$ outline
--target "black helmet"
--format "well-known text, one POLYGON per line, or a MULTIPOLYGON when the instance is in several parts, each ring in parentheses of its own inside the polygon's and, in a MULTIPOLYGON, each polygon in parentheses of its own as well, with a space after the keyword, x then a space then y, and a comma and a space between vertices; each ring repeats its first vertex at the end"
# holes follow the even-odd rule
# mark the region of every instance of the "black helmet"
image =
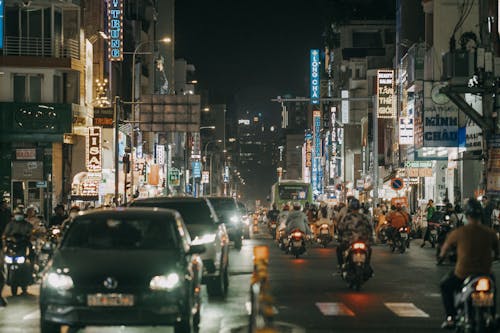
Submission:
POLYGON ((358 199, 354 198, 352 198, 349 203, 349 209, 354 210, 359 210, 361 207, 360 201, 358 199))
POLYGON ((471 217, 477 219, 481 219, 483 215, 483 209, 481 203, 477 200, 473 198, 472 198, 470 199, 469 199, 465 207, 465 214, 467 217, 471 217))

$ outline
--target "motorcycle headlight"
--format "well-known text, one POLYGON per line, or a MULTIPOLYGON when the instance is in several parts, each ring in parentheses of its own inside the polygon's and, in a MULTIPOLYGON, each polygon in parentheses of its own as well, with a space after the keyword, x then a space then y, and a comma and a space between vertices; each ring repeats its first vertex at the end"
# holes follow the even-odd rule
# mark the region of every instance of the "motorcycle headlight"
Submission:
POLYGON ((194 240, 192 240, 192 245, 199 245, 206 244, 214 242, 216 238, 216 234, 206 234, 200 237, 196 236, 194 240))
POLYGON ((238 216, 231 216, 230 218, 230 222, 234 224, 238 223, 239 221, 239 220, 238 216))
POLYGON ((17 257, 15 258, 15 262, 19 264, 23 264, 25 261, 26 260, 25 257, 21 256, 22 257, 17 257))
POLYGON ((155 276, 151 279, 150 284, 149 286, 151 290, 163 291, 168 290, 166 291, 171 290, 175 288, 179 285, 180 281, 180 276, 176 273, 171 273, 167 275, 155 276))
POLYGON ((72 278, 68 275, 51 272, 45 277, 46 285, 54 289, 61 290, 65 291, 70 289, 73 288, 73 282, 72 278))
POLYGON ((56 228, 53 228, 55 229, 51 229, 53 230, 51 231, 53 235, 57 235, 60 234, 60 229, 56 228))
POLYGON ((4 259, 5 263, 10 264, 14 263, 13 262, 13 257, 7 256, 6 255, 4 259))

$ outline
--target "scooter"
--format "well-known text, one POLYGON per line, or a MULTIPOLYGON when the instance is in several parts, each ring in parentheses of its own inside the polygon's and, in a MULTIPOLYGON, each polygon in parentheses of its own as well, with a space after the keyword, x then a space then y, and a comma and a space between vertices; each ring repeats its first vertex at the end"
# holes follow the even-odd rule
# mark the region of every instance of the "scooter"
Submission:
POLYGON ((382 226, 380 228, 377 235, 378 240, 383 244, 386 244, 389 239, 389 237, 387 233, 389 226, 390 225, 386 222, 384 222, 382 226))
POLYGON ((301 231, 298 229, 294 229, 290 234, 288 238, 288 252, 297 258, 301 255, 306 252, 305 243, 305 234, 301 231))
POLYGON ((454 248, 447 252, 446 256, 444 258, 440 258, 441 249, 445 241, 447 236, 453 229, 453 227, 450 222, 450 218, 447 214, 442 222, 439 227, 437 240, 436 253, 437 263, 442 264, 446 258, 452 263, 456 262, 456 249, 454 248))
POLYGON ((348 249, 344 253, 344 262, 341 268, 341 276, 348 284, 349 288, 359 291, 362 284, 368 280, 372 276, 372 272, 368 262, 369 247, 366 243, 359 241, 350 244, 348 249))
POLYGON ((277 238, 276 237, 277 225, 277 221, 275 220, 270 220, 269 225, 269 231, 273 239, 277 238))
POLYGON ((398 231, 393 233, 392 238, 391 251, 394 252, 398 248, 400 253, 405 253, 406 249, 410 247, 409 236, 409 228, 407 227, 402 227, 397 230, 398 231))
POLYGON ((17 234, 9 237, 5 240, 4 255, 4 263, 6 275, 6 284, 10 286, 12 295, 16 297, 19 286, 24 294, 25 292, 26 294, 28 286, 34 283, 32 258, 34 251, 31 243, 28 237, 24 235, 19 235, 17 234))
POLYGON ((457 310, 457 315, 455 319, 456 325, 456 332, 467 333, 490 333, 497 332, 498 325, 496 316, 495 299, 495 291, 496 287, 492 278, 485 275, 468 277, 464 282, 458 293, 455 296, 455 306, 457 310))
POLYGON ((328 224, 327 223, 323 223, 319 228, 318 232, 317 241, 320 244, 325 248, 326 248, 328 244, 332 241, 332 238, 330 232, 330 228, 328 224))

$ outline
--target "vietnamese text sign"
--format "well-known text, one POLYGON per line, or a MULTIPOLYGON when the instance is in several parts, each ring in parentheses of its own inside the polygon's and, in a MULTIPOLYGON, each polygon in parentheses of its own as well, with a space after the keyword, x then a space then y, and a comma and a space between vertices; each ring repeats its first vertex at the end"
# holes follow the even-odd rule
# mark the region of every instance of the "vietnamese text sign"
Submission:
POLYGON ((15 152, 16 160, 35 160, 37 159, 36 148, 26 148, 24 149, 16 149, 15 152))
POLYGON ((313 113, 313 138, 314 142, 313 146, 312 167, 312 184, 314 192, 321 192, 321 167, 320 162, 322 154, 321 149, 321 111, 315 110, 313 113))
POLYGON ((446 105, 439 105, 435 104, 429 107, 425 107, 424 112, 424 147, 457 147, 458 143, 458 108, 450 102, 446 105))
POLYGON ((109 36, 108 45, 108 57, 110 61, 123 61, 123 0, 108 0, 108 38, 109 36))
POLYGON ((377 118, 395 118, 396 114, 396 109, 394 106, 394 70, 377 70, 377 118))
POLYGON ((160 144, 156 145, 156 162, 161 166, 165 164, 165 146, 163 145, 158 145, 160 144))
POLYGON ((320 53, 318 49, 311 49, 310 52, 310 71, 311 69, 310 78, 310 103, 317 106, 320 102, 320 69, 319 71, 320 63, 320 59, 319 55, 320 53))
POLYGON ((4 23, 4 0, 0 0, 0 49, 3 49, 4 37, 3 29, 4 23))
POLYGON ((201 176, 201 162, 199 161, 196 161, 192 162, 192 173, 194 178, 200 178, 201 176))
POLYGON ((399 128, 399 144, 402 145, 413 145, 414 143, 414 119, 409 117, 401 117, 399 121, 400 121, 399 128))
POLYGON ((202 172, 202 176, 201 183, 204 184, 209 184, 210 175, 209 171, 204 171, 202 172))
POLYGON ((305 166, 310 168, 312 165, 312 154, 313 148, 312 141, 312 137, 310 133, 308 133, 305 138, 305 145, 306 149, 305 156, 305 166))
POLYGON ((100 172, 102 165, 101 156, 102 158, 101 151, 101 127, 88 127, 88 134, 86 138, 86 164, 88 172, 100 172))
POLYGON ((113 109, 111 108, 102 108, 94 107, 94 112, 93 125, 95 126, 99 126, 105 128, 113 128, 114 122, 113 116, 114 118, 113 109))

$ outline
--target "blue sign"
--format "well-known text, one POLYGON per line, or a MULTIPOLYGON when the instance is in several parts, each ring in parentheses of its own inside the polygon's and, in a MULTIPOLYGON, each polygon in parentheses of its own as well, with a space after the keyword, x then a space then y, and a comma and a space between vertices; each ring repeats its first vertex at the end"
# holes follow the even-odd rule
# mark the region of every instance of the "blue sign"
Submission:
POLYGON ((424 147, 457 147, 458 143, 459 128, 458 127, 458 107, 450 104, 448 105, 435 105, 424 108, 424 123, 423 121, 424 131, 423 136, 424 142, 424 147))
POLYGON ((320 102, 320 53, 318 49, 310 49, 310 71, 311 69, 310 78, 310 103, 317 106, 320 102))
POLYGON ((3 49, 4 37, 3 26, 4 28, 4 0, 0 0, 0 49, 3 49))
POLYGON ((108 0, 108 56, 110 61, 123 61, 123 0, 108 0))
POLYGON ((313 113, 313 137, 314 143, 313 147, 312 172, 312 185, 314 193, 322 193, 322 179, 321 160, 322 152, 321 127, 321 111, 315 110, 313 113))
POLYGON ((395 178, 393 179, 392 179, 390 184, 392 189, 397 191, 401 190, 404 186, 404 181, 400 178, 395 178))
POLYGON ((201 178, 201 162, 199 161, 194 161, 196 162, 192 162, 192 169, 193 177, 197 178, 201 178))

